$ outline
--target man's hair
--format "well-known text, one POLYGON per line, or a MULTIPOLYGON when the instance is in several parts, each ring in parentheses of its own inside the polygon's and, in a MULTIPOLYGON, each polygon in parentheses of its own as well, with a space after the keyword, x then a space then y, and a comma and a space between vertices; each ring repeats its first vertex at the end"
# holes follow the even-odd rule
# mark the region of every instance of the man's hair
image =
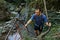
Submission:
POLYGON ((35 7, 35 9, 40 9, 38 10, 42 12, 42 10, 39 4, 37 3, 35 7))
POLYGON ((35 8, 37 10, 38 8, 40 12, 42 10, 40 9, 42 8, 39 7, 35 8))

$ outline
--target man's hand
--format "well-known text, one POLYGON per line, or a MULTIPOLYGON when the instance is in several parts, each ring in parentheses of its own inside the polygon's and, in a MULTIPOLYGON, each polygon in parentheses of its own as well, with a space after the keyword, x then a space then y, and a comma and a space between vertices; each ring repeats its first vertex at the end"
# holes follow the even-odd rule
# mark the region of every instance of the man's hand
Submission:
POLYGON ((47 26, 51 27, 51 22, 46 22, 46 26, 47 26))
POLYGON ((48 23, 48 26, 51 27, 51 23, 48 23))
POLYGON ((26 29, 26 27, 27 27, 29 23, 31 23, 32 20, 31 19, 24 25, 26 29))

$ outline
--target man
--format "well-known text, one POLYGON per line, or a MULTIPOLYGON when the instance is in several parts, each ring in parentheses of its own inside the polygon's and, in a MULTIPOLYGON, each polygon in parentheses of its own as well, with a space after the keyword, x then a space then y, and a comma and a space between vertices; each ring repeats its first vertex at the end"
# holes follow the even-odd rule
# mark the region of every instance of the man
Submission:
POLYGON ((48 23, 48 21, 47 17, 43 14, 42 13, 40 8, 36 8, 35 13, 36 14, 33 14, 29 21, 25 24, 25 29, 27 26, 27 25, 33 21, 35 22, 34 29, 37 37, 40 33, 41 33, 44 25, 45 23, 47 27, 48 25, 50 28, 51 24, 52 23, 48 23))

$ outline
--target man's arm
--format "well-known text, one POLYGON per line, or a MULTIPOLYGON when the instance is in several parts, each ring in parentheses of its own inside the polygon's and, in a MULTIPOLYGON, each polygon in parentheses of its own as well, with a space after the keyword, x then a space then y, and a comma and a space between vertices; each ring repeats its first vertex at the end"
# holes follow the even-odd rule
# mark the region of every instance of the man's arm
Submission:
POLYGON ((49 23, 47 18, 44 14, 44 21, 47 27, 48 25, 50 28, 51 24, 50 21, 49 23))
POLYGON ((28 24, 31 23, 32 20, 31 19, 29 20, 28 21, 25 25, 26 28, 28 24))
POLYGON ((33 14, 29 21, 25 24, 25 28, 29 23, 31 23, 32 20, 33 22, 34 18, 35 15, 33 14))

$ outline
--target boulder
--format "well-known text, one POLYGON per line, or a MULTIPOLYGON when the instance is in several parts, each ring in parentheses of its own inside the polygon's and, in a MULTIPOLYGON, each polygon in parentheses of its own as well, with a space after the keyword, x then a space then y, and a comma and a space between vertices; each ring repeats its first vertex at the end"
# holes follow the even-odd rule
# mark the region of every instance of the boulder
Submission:
POLYGON ((8 20, 10 16, 10 13, 6 7, 7 6, 3 3, 0 3, 0 20, 8 20))

